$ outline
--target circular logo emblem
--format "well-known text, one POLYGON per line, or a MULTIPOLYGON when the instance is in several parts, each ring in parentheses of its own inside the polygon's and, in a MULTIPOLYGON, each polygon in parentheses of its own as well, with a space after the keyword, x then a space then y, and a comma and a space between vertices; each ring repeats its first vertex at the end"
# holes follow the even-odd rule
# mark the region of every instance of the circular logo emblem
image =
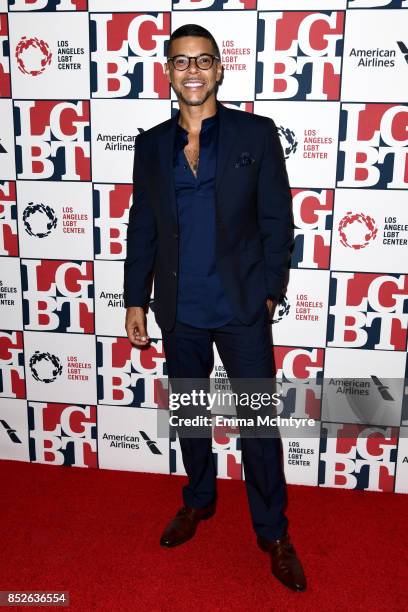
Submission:
POLYGON ((372 241, 376 238, 378 230, 375 223, 375 220, 371 217, 362 213, 355 213, 348 211, 340 221, 338 229, 341 243, 345 246, 357 250, 364 248, 372 241))
POLYGON ((34 205, 31 201, 23 211, 23 222, 25 230, 29 235, 41 238, 48 236, 57 224, 57 219, 55 211, 52 208, 41 203, 34 205))
POLYGON ((45 41, 35 37, 29 38, 23 36, 17 45, 15 53, 18 68, 22 73, 33 76, 37 76, 42 73, 51 62, 52 54, 48 45, 45 41))
POLYGON ((294 132, 288 128, 284 128, 281 126, 277 126, 278 133, 281 138, 282 148, 283 146, 284 155, 285 159, 288 159, 290 155, 294 154, 297 149, 298 143, 294 132))
POLYGON ((58 357, 47 352, 36 351, 30 358, 29 365, 31 372, 35 380, 46 383, 50 383, 56 380, 56 379, 62 372, 62 366, 58 357))
POLYGON ((288 315, 290 310, 290 305, 287 298, 285 296, 282 301, 278 303, 275 309, 274 313, 274 317, 272 320, 272 324, 275 324, 282 320, 283 318, 284 317, 288 315))

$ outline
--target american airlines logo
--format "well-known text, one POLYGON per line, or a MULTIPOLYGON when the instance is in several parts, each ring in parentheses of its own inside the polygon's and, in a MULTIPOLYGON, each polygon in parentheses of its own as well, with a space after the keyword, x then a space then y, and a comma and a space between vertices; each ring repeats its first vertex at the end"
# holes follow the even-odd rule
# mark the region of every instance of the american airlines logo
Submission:
POLYGON ((406 62, 408 63, 408 49, 405 43, 401 41, 397 41, 397 44, 400 50, 403 55, 406 62))
POLYGON ((368 49, 362 49, 352 48, 348 56, 356 58, 357 62, 357 67, 369 67, 373 68, 382 67, 394 67, 395 63, 396 51, 395 49, 382 48, 368 49))
POLYGON ((389 386, 383 384, 380 379, 376 376, 371 374, 371 378, 374 383, 377 387, 380 394, 383 400, 390 401, 394 401, 394 399, 389 390, 389 386))
POLYGON ((134 450, 139 450, 140 448, 140 437, 142 438, 146 444, 152 454, 157 455, 162 455, 162 454, 157 445, 156 441, 151 439, 144 431, 139 430, 140 436, 135 435, 127 434, 113 434, 103 433, 103 440, 109 440, 110 442, 109 446, 117 448, 124 448, 134 450))
POLYGON ((155 441, 151 440, 145 432, 140 430, 140 433, 142 437, 146 443, 152 454, 158 455, 162 454, 160 450, 159 450, 155 441))
POLYGON ((4 419, 0 419, 0 423, 6 432, 6 433, 12 442, 15 443, 21 444, 21 441, 17 435, 16 430, 10 427, 8 424, 4 419))

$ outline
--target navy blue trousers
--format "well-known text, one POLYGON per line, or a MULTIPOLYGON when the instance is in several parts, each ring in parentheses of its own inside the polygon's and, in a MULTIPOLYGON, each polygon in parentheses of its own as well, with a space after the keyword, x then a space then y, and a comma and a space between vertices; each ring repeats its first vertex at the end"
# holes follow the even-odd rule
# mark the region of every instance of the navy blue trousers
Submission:
MULTIPOLYGON (((249 326, 243 324, 236 318, 225 325, 211 329, 197 328, 177 321, 171 332, 162 330, 163 346, 166 357, 169 378, 204 378, 208 379, 214 365, 213 342, 215 344, 229 379, 260 378, 270 378, 273 374, 273 360, 271 346, 271 335, 268 320, 268 311, 265 303, 265 308, 255 323, 249 326)), ((286 530, 288 522, 284 512, 286 501, 286 486, 283 468, 282 443, 280 437, 263 437, 253 438, 241 436, 242 457, 245 473, 245 481, 253 528, 257 534, 271 541, 280 538, 286 530)), ((186 505, 201 509, 216 500, 216 472, 211 437, 201 438, 179 437, 184 466, 188 477, 188 483, 183 489, 183 500, 186 505)))

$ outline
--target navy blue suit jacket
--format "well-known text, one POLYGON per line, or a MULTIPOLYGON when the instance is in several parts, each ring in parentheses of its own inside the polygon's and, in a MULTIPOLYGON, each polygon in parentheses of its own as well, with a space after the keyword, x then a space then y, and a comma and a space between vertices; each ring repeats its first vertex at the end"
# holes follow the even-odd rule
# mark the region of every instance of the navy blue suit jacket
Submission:
MULTIPOLYGON (((290 255, 293 244, 293 224, 292 201, 282 148, 273 119, 225 107, 217 101, 219 116, 216 180, 216 266, 225 292, 238 318, 245 324, 253 324, 268 297, 280 298, 287 284, 290 255)), ((130 209, 127 236, 127 251, 124 267, 124 306, 144 306, 149 303, 152 283, 154 277, 155 315, 158 325, 165 330, 171 330, 175 323, 178 279, 178 224, 173 169, 173 150, 176 121, 174 117, 138 135, 135 140, 133 179, 133 203, 130 209)))

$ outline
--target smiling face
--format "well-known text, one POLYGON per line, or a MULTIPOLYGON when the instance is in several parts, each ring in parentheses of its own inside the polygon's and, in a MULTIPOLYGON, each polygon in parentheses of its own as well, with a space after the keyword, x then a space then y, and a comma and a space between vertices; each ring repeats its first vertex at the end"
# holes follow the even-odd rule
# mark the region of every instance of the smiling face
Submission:
MULTIPOLYGON (((215 60, 211 68, 207 70, 200 70, 196 65, 195 61, 191 60, 189 69, 183 71, 179 71, 174 68, 172 62, 166 62, 165 67, 165 72, 176 94, 178 100, 190 106, 197 106, 201 105, 215 93, 216 86, 222 75, 222 67, 221 62, 215 60)), ((186 36, 174 40, 171 44, 171 57, 178 55, 195 56, 202 54, 208 54, 215 55, 215 51, 210 40, 206 38, 193 36, 186 36)))

